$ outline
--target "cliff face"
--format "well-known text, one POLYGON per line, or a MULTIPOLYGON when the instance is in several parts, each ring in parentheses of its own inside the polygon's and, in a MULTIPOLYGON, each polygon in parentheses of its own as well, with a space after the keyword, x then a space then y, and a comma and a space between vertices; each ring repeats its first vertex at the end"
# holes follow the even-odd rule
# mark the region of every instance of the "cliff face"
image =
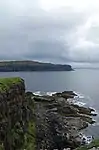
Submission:
MULTIPOLYGON (((32 138, 27 131, 35 129, 33 128, 33 124, 34 125, 32 120, 33 120, 31 116, 32 114, 32 108, 29 108, 29 104, 31 101, 29 100, 28 102, 25 96, 25 87, 24 82, 22 79, 18 78, 6 78, 4 79, 0 79, 0 137, 1 149, 10 150, 19 150, 27 148, 28 146, 27 140, 33 139, 32 138), (32 124, 32 128, 31 126, 32 124)), ((33 150, 33 147, 32 148, 33 150)))

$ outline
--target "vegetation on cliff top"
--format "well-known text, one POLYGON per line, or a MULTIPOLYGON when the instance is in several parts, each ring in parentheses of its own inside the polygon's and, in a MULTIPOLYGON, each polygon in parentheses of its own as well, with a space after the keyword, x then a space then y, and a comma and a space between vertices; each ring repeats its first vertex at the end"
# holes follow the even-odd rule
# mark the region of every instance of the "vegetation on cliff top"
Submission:
POLYGON ((14 77, 12 78, 0 78, 0 92, 7 90, 12 86, 19 83, 20 83, 24 81, 19 77, 14 77))

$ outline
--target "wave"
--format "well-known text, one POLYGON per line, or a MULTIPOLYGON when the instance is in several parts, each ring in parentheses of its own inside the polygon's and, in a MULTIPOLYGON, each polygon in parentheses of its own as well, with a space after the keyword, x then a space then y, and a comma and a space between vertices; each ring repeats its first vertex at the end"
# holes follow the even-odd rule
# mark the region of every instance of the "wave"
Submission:
POLYGON ((33 93, 34 95, 45 96, 43 95, 51 96, 56 93, 58 92, 47 92, 37 91, 33 93))
POLYGON ((41 93, 41 91, 37 91, 32 94, 42 96, 41 93))
POLYGON ((73 98, 77 98, 82 99, 86 97, 82 94, 78 92, 74 91, 73 90, 74 94, 78 95, 73 98))
POLYGON ((81 107, 86 105, 86 103, 82 102, 77 102, 79 101, 73 103, 75 104, 73 105, 77 105, 81 107))
POLYGON ((47 92, 45 93, 49 96, 53 96, 51 95, 58 93, 56 92, 47 92))

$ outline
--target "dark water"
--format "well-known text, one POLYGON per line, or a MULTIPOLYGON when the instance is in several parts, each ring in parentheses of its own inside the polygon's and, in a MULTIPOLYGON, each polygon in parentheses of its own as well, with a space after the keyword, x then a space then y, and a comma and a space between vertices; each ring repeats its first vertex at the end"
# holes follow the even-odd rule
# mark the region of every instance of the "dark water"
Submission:
MULTIPOLYGON (((5 72, 0 73, 0 76, 3 77, 10 77, 17 76, 21 77, 26 80, 25 81, 26 85, 26 89, 34 92, 37 91, 56 91, 73 90, 80 93, 84 95, 84 98, 82 99, 81 100, 86 103, 90 106, 94 107, 97 111, 98 113, 99 111, 99 70, 83 69, 79 69, 71 72, 17 72, 3 73, 5 72)), ((92 134, 97 137, 98 136, 99 138, 99 125, 96 124, 95 126, 91 126, 87 129, 85 131, 86 133, 91 134, 92 134)), ((96 117, 97 121, 97 124, 99 121, 99 117, 96 117)))

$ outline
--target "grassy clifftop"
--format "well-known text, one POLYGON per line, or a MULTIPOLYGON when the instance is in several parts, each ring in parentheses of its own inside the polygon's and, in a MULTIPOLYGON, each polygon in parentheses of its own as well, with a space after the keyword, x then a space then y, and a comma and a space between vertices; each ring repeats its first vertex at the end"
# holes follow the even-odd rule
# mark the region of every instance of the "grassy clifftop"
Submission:
POLYGON ((22 83, 23 81, 24 80, 19 77, 14 77, 12 78, 0 78, 0 92, 7 90, 11 87, 16 84, 22 83))

